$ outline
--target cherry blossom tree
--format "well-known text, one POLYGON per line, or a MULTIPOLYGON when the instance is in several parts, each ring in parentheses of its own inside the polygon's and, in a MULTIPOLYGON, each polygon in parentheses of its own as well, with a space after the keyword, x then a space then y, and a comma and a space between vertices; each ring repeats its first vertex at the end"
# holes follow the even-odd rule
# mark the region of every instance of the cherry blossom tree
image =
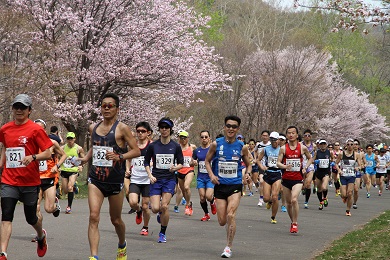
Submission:
POLYGON ((19 79, 19 84, 24 84, 34 89, 35 97, 44 101, 45 106, 62 120, 68 130, 76 132, 81 137, 85 135, 89 123, 98 119, 99 111, 99 103, 105 93, 114 92, 121 96, 121 118, 131 125, 140 120, 147 120, 154 122, 164 114, 168 107, 177 102, 188 104, 194 102, 195 93, 229 89, 224 83, 227 76, 222 74, 216 64, 220 57, 214 53, 214 49, 201 41, 202 29, 209 20, 197 14, 182 1, 150 0, 100 0, 96 1, 50 0, 17 0, 8 3, 29 21, 30 27, 14 32, 27 38, 27 44, 25 51, 29 50, 28 60, 22 64, 25 68, 29 68, 30 76, 19 79))
POLYGON ((246 83, 247 87, 241 101, 242 106, 240 110, 247 124, 252 124, 253 121, 258 121, 262 124, 246 127, 252 132, 254 127, 259 127, 273 131, 284 131, 288 125, 296 125, 302 129, 309 128, 317 132, 318 137, 333 141, 337 139, 358 138, 364 140, 380 139, 388 138, 389 128, 385 123, 385 118, 379 114, 377 107, 369 102, 368 95, 359 91, 354 87, 346 83, 338 72, 336 64, 328 64, 331 57, 327 52, 317 51, 313 46, 300 49, 292 47, 276 51, 266 51, 260 50, 248 56, 246 63, 247 72, 246 83))

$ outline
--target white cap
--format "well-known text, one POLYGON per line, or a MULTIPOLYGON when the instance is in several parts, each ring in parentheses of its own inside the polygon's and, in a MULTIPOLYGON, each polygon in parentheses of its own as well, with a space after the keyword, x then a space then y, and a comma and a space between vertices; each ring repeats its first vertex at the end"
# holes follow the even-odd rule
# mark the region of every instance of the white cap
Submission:
POLYGON ((270 137, 270 138, 275 139, 279 139, 279 133, 277 132, 271 132, 270 137))
POLYGON ((327 143, 327 141, 323 139, 321 139, 320 141, 319 139, 319 144, 325 143, 326 145, 327 143))
POLYGON ((286 137, 282 135, 279 135, 279 139, 287 140, 286 139, 286 137))

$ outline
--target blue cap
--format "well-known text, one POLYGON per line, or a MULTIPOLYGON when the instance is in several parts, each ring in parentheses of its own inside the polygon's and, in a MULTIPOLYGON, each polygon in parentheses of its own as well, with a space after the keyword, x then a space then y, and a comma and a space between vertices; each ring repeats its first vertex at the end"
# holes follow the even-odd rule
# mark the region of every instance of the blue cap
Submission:
POLYGON ((171 120, 163 119, 159 121, 158 124, 159 128, 161 125, 161 124, 165 124, 163 123, 167 124, 170 128, 173 128, 173 122, 171 120))

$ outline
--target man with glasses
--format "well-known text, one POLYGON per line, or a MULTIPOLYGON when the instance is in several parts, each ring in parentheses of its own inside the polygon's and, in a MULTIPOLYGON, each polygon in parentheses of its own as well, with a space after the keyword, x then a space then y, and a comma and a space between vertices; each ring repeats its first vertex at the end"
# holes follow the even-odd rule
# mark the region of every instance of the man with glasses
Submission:
POLYGON ((197 163, 198 167, 197 187, 199 194, 200 200, 200 204, 204 212, 204 217, 201 218, 201 221, 206 221, 210 220, 210 215, 208 209, 207 201, 209 202, 212 214, 215 215, 216 213, 216 206, 214 198, 214 185, 211 181, 206 169, 205 164, 206 155, 210 147, 210 133, 206 130, 200 131, 201 145, 194 150, 192 157, 197 163))
POLYGON ((353 148, 354 144, 354 139, 348 139, 346 143, 346 150, 342 151, 338 156, 336 160, 336 168, 340 174, 341 190, 341 196, 345 204, 346 202, 346 216, 351 216, 350 210, 353 202, 352 195, 354 188, 356 176, 356 172, 360 169, 360 165, 362 165, 360 156, 355 153, 353 148))
POLYGON ((295 126, 289 126, 286 131, 288 142, 281 148, 278 156, 277 167, 284 170, 282 177, 283 194, 286 198, 287 204, 287 209, 291 222, 290 233, 298 233, 298 218, 299 210, 298 197, 303 185, 303 176, 307 171, 306 167, 312 163, 312 157, 307 147, 298 141, 298 128, 295 126), (306 166, 302 166, 303 156, 305 156, 308 160, 306 166))
POLYGON ((150 144, 147 150, 144 160, 144 165, 151 181, 150 193, 150 197, 152 212, 157 214, 157 220, 161 225, 158 241, 158 243, 167 243, 166 232, 169 221, 169 206, 171 198, 174 194, 176 185, 175 172, 183 167, 184 161, 182 150, 180 145, 171 139, 173 132, 174 122, 170 119, 164 116, 158 123, 158 130, 160 134, 160 139, 150 144), (154 162, 152 170, 151 168, 151 159, 154 162))
POLYGON ((89 130, 91 137, 91 147, 85 157, 79 159, 83 164, 92 159, 92 163, 89 171, 88 180, 88 201, 90 213, 89 217, 88 236, 91 255, 89 259, 94 260, 98 259, 98 249, 100 238, 99 229, 100 215, 101 207, 105 197, 108 197, 110 219, 115 228, 118 239, 117 260, 127 260, 127 245, 125 237, 125 224, 121 218, 124 196, 123 188, 124 184, 125 168, 125 161, 137 157, 141 154, 131 130, 130 127, 118 120, 119 108, 119 97, 113 93, 108 93, 103 96, 101 103, 101 112, 103 120, 95 124, 89 125, 89 130))
POLYGON ((271 145, 264 148, 260 153, 257 159, 257 164, 264 172, 264 187, 263 185, 264 193, 264 200, 267 204, 267 209, 270 209, 272 206, 271 223, 276 225, 277 221, 275 218, 278 210, 278 196, 281 186, 281 180, 282 174, 281 170, 277 166, 277 160, 279 153, 280 148, 278 138, 279 140, 279 134, 276 132, 272 132, 270 135, 271 145), (264 157, 265 164, 264 166, 261 162, 264 157))
POLYGON ((24 212, 27 223, 31 225, 37 233, 37 253, 39 257, 43 257, 46 253, 47 249, 46 232, 42 227, 42 219, 37 217, 37 205, 39 189, 41 182, 39 170, 39 162, 50 159, 51 155, 50 149, 53 145, 43 128, 29 119, 32 109, 32 100, 27 94, 18 94, 12 102, 12 112, 14 120, 2 126, 0 130, 0 140, 1 152, 0 169, 2 170, 1 181, 1 209, 2 213, 1 226, 1 239, 0 260, 7 260, 7 250, 12 231, 12 223, 17 202, 20 201, 24 203, 24 212))
MULTIPOLYGON (((309 165, 307 165, 308 158, 304 157, 303 164, 303 166, 307 168, 307 172, 305 173, 304 174, 304 181, 303 192, 305 196, 304 208, 307 209, 309 200, 310 199, 312 182, 314 181, 314 166, 313 164, 309 165)), ((312 133, 310 129, 307 129, 304 131, 302 144, 307 147, 311 155, 313 158, 317 149, 317 145, 316 144, 312 142, 311 137, 312 137, 312 133)))
POLYGON ((66 136, 66 144, 61 147, 66 154, 67 158, 60 168, 61 172, 60 174, 62 178, 61 183, 62 191, 62 195, 68 194, 68 204, 65 213, 70 215, 72 212, 72 205, 74 198, 74 189, 77 178, 82 168, 74 164, 76 158, 80 158, 85 156, 84 149, 79 145, 75 143, 76 137, 74 132, 68 132, 66 136))
MULTIPOLYGON (((269 134, 270 136, 270 131, 266 130, 263 130, 261 133, 261 141, 257 143, 255 150, 257 153, 258 155, 264 147, 271 145, 269 134)), ((259 180, 257 181, 255 181, 256 188, 260 189, 259 190, 259 199, 258 206, 261 207, 262 207, 264 203, 263 196, 263 182, 264 184, 263 176, 264 172, 260 169, 259 170, 259 180)), ((262 161, 263 165, 265 162, 266 161, 262 161)))
POLYGON ((214 196, 218 199, 217 206, 217 211, 218 221, 220 226, 226 226, 227 238, 227 243, 225 248, 221 255, 224 258, 230 258, 232 254, 231 248, 236 230, 236 222, 235 220, 242 193, 242 184, 243 180, 241 162, 242 161, 246 164, 247 170, 244 177, 248 180, 252 169, 248 148, 243 142, 236 139, 237 134, 242 120, 236 116, 226 116, 224 122, 225 122, 224 131, 224 137, 217 138, 211 145, 207 154, 205 162, 206 169, 211 180, 215 184, 214 191, 214 196))
POLYGON ((150 203, 150 177, 147 172, 144 166, 144 158, 146 154, 147 149, 150 144, 149 136, 151 135, 151 128, 148 122, 140 122, 136 124, 137 145, 141 152, 141 155, 126 162, 126 172, 125 177, 129 178, 129 187, 126 189, 129 190, 129 203, 131 208, 136 211, 136 223, 137 225, 141 224, 143 219, 144 223, 139 235, 148 236, 148 226, 150 218, 149 201, 150 203), (142 201, 141 206, 139 203, 141 194, 142 196, 142 201), (131 167, 131 173, 129 172, 131 167))
POLYGON ((194 176, 194 168, 195 162, 192 158, 193 152, 196 148, 196 146, 189 144, 189 134, 186 130, 181 130, 178 134, 179 139, 179 143, 181 147, 183 155, 184 160, 183 167, 177 171, 178 184, 181 190, 186 201, 185 210, 185 215, 192 216, 193 212, 193 207, 191 199, 191 188, 190 186, 194 176))

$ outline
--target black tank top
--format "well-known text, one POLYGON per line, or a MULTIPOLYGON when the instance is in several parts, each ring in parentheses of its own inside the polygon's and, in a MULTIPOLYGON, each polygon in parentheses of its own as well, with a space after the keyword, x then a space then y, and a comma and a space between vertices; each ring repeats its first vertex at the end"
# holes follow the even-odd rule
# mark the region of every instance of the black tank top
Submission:
MULTIPOLYGON (((125 168, 125 161, 112 161, 112 167, 101 166, 97 166, 92 162, 91 168, 89 172, 89 178, 93 179, 97 181, 102 182, 113 184, 119 184, 124 182, 125 168)), ((97 127, 101 124, 101 122, 96 125, 93 130, 92 135, 93 148, 99 146, 112 147, 115 153, 122 154, 127 152, 127 147, 123 148, 119 147, 115 139, 115 132, 119 121, 116 121, 113 125, 108 134, 104 136, 99 136, 96 132, 97 127)), ((93 162, 96 156, 95 152, 93 152, 93 162)))

